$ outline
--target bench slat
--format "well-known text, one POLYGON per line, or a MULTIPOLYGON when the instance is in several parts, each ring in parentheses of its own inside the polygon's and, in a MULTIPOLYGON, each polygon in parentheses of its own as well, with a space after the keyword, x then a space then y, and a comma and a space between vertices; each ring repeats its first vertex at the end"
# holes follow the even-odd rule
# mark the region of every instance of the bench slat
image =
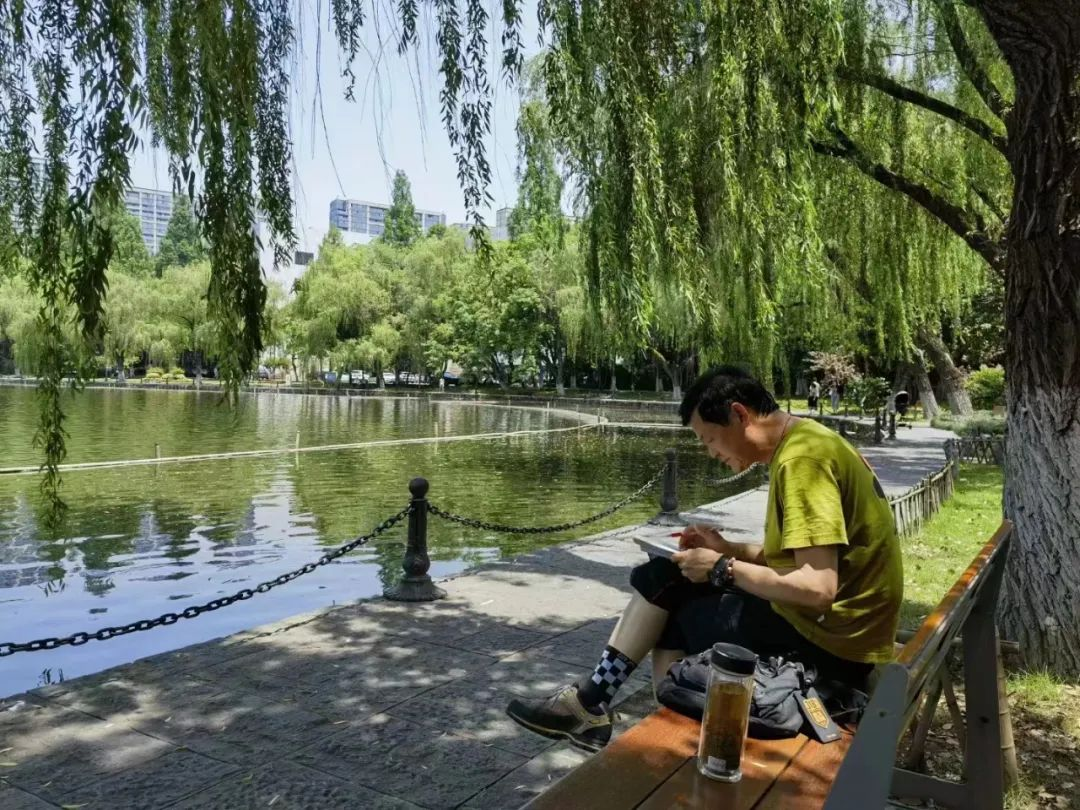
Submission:
POLYGON ((920 687, 929 665, 939 650, 941 638, 952 629, 959 633, 958 623, 948 620, 955 619, 954 613, 961 602, 973 597, 974 586, 985 577, 989 563, 1000 551, 1006 538, 1012 533, 1012 523, 1006 520, 1002 524, 931 614, 922 624, 912 639, 906 644, 896 661, 909 669, 911 683, 920 687))
POLYGON ((532 810, 592 810, 634 808, 696 753, 700 726, 697 722, 662 707, 629 729, 602 751, 576 768, 526 806, 532 810))
POLYGON ((836 774, 853 738, 852 734, 845 731, 840 740, 824 745, 814 741, 809 741, 781 774, 754 810, 818 810, 822 808, 832 786, 836 774))
POLYGON ((640 806, 638 810, 665 810, 669 808, 721 808, 725 810, 751 810, 798 754, 805 748, 814 744, 801 735, 797 737, 779 740, 747 740, 742 761, 743 777, 738 783, 730 784, 711 780, 698 773, 696 755, 692 757, 640 806))

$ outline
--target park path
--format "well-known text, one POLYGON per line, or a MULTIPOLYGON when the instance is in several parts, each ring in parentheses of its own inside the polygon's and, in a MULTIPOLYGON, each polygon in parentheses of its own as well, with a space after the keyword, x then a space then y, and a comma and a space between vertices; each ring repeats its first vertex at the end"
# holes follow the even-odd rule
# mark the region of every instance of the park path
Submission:
MULTIPOLYGON (((479 567, 442 583, 450 596, 441 602, 409 605, 377 599, 339 606, 0 700, 0 809, 41 810, 60 807, 197 810, 251 808, 517 808, 588 756, 524 731, 506 718, 502 709, 512 696, 541 697, 592 667, 627 598, 629 570, 644 559, 625 528, 479 567)), ((890 496, 901 492, 944 464, 942 443, 951 433, 915 427, 890 443, 862 448, 890 496)), ((733 537, 761 535, 766 489, 759 488, 683 513, 717 522, 733 537)), ((653 709, 646 663, 618 693, 619 729, 624 729, 653 709)))

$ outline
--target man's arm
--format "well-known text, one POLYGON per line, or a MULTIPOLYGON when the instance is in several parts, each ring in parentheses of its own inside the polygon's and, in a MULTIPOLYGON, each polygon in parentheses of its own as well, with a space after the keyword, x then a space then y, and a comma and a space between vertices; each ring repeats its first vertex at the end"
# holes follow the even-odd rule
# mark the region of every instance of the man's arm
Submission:
MULTIPOLYGON (((838 585, 838 552, 836 546, 819 546, 794 549, 795 568, 777 570, 761 565, 736 559, 733 569, 735 585, 747 592, 770 601, 801 606, 822 612, 827 611, 834 601, 838 585)), ((672 558, 687 578, 695 582, 705 582, 721 553, 707 548, 695 548, 675 554, 672 558)))
POLYGON ((685 528, 680 539, 680 545, 682 549, 704 548, 735 557, 738 561, 760 565, 766 565, 765 561, 762 543, 751 543, 735 542, 727 539, 716 529, 710 526, 699 524, 694 524, 685 528))

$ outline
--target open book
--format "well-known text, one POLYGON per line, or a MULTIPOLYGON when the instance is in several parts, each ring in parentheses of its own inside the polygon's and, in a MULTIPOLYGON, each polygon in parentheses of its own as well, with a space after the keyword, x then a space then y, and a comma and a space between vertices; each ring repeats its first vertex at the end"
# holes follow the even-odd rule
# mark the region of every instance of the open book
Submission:
POLYGON ((679 550, 679 527, 675 526, 640 527, 631 535, 631 539, 649 555, 663 557, 669 560, 673 554, 679 550))

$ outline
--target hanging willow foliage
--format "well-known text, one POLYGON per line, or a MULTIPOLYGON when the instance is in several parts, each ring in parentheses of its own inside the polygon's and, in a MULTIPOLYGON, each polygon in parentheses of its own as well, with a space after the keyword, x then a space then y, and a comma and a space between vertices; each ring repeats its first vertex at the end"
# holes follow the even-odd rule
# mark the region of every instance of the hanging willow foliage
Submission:
MULTIPOLYGON (((62 396, 67 381, 84 378, 83 349, 98 342, 113 237, 106 224, 130 184, 130 157, 144 133, 167 151, 175 190, 192 198, 213 266, 208 298, 220 335, 222 376, 233 386, 251 369, 260 354, 265 289, 259 265, 255 222, 257 211, 265 214, 277 261, 286 262, 294 240, 289 126, 289 65, 294 45, 293 18, 303 10, 288 0, 11 0, 0 5, 0 274, 25 271, 43 303, 39 317, 43 343, 39 369, 42 418, 35 439, 44 456, 43 488, 55 518, 61 514, 58 467, 65 457, 62 396), (70 324, 79 326, 74 342, 70 324)), ((436 0, 442 116, 458 161, 458 174, 471 220, 481 225, 480 207, 489 200, 490 169, 482 146, 490 125, 490 90, 487 74, 487 10, 481 1, 436 0)), ((340 44, 350 95, 366 12, 362 0, 330 0, 329 13, 340 44)), ((503 70, 513 79, 522 65, 520 4, 514 0, 503 0, 503 70)), ((403 24, 401 48, 416 44, 416 2, 402 0, 398 9, 403 24)))
MULTIPOLYGON (((1008 74, 983 27, 952 0, 681 0, 540 0, 538 13, 551 50, 542 67, 551 128, 585 208, 584 251, 591 290, 628 345, 698 343, 703 359, 741 356, 768 371, 780 337, 794 328, 840 339, 848 324, 871 317, 879 349, 899 357, 908 351, 917 330, 958 309, 986 266, 998 270, 1009 179, 1002 157, 1008 74)), ((289 0, 8 0, 0 11, 0 268, 24 270, 40 296, 42 422, 36 438, 45 453, 45 494, 59 506, 57 466, 65 458, 61 393, 88 353, 70 337, 73 322, 86 345, 98 340, 113 238, 105 224, 129 185, 129 156, 145 132, 168 152, 175 189, 193 198, 213 266, 208 298, 221 338, 223 376, 235 385, 259 357, 265 291, 257 259, 256 212, 264 212, 278 260, 286 259, 293 239, 288 117, 289 69, 299 4, 289 0)), ((483 149, 491 114, 486 4, 481 0, 431 0, 442 84, 439 99, 469 217, 479 226, 491 170, 483 149)), ((341 48, 350 94, 367 8, 361 0, 330 0, 327 9, 341 48)), ((521 1, 502 0, 502 71, 513 80, 522 68, 521 1)), ((417 46, 417 0, 397 1, 399 51, 417 46)))
POLYGON ((703 359, 742 357, 764 372, 771 369, 778 337, 793 330, 812 333, 823 343, 842 342, 852 323, 870 320, 877 352, 898 358, 910 353, 918 327, 935 328, 943 314, 955 314, 988 271, 1001 272, 1001 235, 1011 182, 1002 153, 1004 124, 987 106, 958 54, 969 52, 1007 86, 1007 72, 983 28, 959 19, 951 0, 883 2, 843 0, 791 3, 780 0, 696 0, 684 3, 541 0, 541 17, 551 37, 552 55, 543 62, 551 120, 586 205, 588 278, 596 297, 629 316, 631 336, 646 342, 658 319, 670 316, 672 296, 685 298, 681 310, 693 323, 679 327, 703 345, 703 359))

